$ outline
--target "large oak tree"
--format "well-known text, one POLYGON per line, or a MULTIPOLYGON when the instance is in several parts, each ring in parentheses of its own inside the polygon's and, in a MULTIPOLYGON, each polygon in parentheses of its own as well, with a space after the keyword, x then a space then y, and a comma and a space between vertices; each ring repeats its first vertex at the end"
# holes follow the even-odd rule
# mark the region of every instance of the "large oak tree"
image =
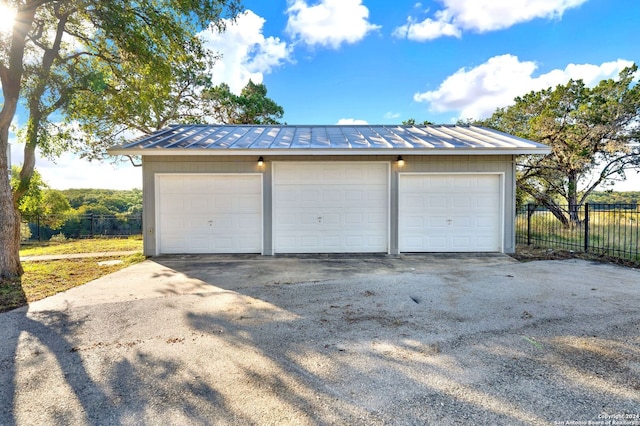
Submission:
POLYGON ((618 78, 602 80, 593 88, 587 87, 582 80, 571 80, 566 84, 527 94, 515 99, 514 105, 498 109, 490 118, 475 123, 549 145, 553 152, 546 156, 522 156, 518 158, 517 182, 519 189, 525 192, 537 203, 546 207, 567 227, 580 224, 579 212, 590 194, 599 186, 608 185, 625 178, 626 173, 640 165, 640 85, 634 80, 638 67, 634 65, 620 72, 618 78))
MULTIPOLYGON (((7 172, 0 172, 0 279, 18 276, 23 272, 19 259, 20 218, 17 206, 20 199, 27 191, 34 170, 36 147, 45 155, 54 156, 66 150, 89 152, 96 147, 83 146, 82 138, 73 137, 73 128, 57 125, 68 108, 78 101, 79 94, 104 90, 108 75, 117 75, 119 81, 126 81, 127 73, 147 67, 150 77, 163 88, 172 85, 176 68, 202 63, 207 53, 196 36, 198 32, 212 23, 221 29, 225 18, 236 17, 240 7, 237 0, 140 0, 133 2, 121 0, 14 0, 2 3, 15 11, 15 22, 11 32, 0 34, 0 80, 2 84, 3 103, 0 112, 0 171, 8 169, 7 152, 10 126, 22 98, 28 117, 22 137, 24 144, 24 161, 18 183, 12 192, 7 172)), ((158 100, 171 91, 144 87, 133 87, 139 96, 155 96, 158 100)), ((128 88, 120 87, 124 94, 128 88)))

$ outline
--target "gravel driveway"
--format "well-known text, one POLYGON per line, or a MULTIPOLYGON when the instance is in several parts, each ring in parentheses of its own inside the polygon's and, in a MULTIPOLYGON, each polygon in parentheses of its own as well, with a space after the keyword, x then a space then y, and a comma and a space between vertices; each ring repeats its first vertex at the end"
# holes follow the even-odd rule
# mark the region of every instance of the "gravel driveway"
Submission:
POLYGON ((420 255, 412 256, 323 256, 303 257, 218 256, 158 257, 91 283, 0 316, 0 424, 241 424, 306 425, 329 424, 550 424, 640 424, 640 272, 633 269, 579 260, 517 262, 504 255, 420 255))

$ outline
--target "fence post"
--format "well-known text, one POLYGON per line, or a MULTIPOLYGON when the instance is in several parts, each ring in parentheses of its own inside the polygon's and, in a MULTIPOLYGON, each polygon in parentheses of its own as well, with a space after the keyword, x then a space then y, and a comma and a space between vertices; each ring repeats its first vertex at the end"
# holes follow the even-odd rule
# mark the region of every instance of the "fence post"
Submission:
POLYGON ((90 238, 93 238, 94 236, 94 215, 92 212, 90 215, 90 238))
POLYGON ((589 203, 585 203, 585 207, 584 228, 584 249, 585 253, 587 253, 589 249, 589 237, 590 239, 589 230, 590 225, 589 210, 589 203))
POLYGON ((37 214, 36 219, 38 237, 38 241, 40 242, 42 241, 41 237, 40 220, 40 214, 37 214))
POLYGON ((535 211, 536 205, 532 204, 533 203, 528 203, 527 206, 527 245, 531 245, 531 218, 534 211, 535 211))

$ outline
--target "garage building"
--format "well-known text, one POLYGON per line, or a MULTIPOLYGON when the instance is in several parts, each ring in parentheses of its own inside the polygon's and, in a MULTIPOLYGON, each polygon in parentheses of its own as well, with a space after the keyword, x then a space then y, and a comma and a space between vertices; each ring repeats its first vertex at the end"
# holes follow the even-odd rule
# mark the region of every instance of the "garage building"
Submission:
POLYGON ((453 125, 410 126, 382 125, 331 126, 251 125, 175 125, 108 150, 111 155, 134 155, 142 157, 144 205, 143 212, 145 255, 196 253, 257 253, 265 255, 297 253, 384 253, 393 254, 417 252, 513 252, 515 248, 515 156, 521 155, 549 154, 547 146, 482 127, 453 125))

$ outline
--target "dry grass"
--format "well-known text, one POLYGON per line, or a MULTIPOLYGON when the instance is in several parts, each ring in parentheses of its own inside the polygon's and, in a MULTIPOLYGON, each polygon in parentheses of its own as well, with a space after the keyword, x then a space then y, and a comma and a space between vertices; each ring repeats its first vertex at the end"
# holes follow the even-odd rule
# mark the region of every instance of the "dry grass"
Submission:
POLYGON ((586 253, 579 251, 546 248, 537 246, 518 245, 516 248, 516 253, 509 255, 512 257, 523 262, 543 260, 558 260, 571 259, 575 258, 600 262, 616 264, 633 268, 640 268, 640 262, 620 258, 596 253, 586 253))
POLYGON ((22 286, 27 302, 33 302, 83 284, 126 267, 144 260, 142 253, 120 257, 73 259, 57 260, 42 262, 28 262, 24 264, 25 273, 22 279, 22 286), (105 260, 120 260, 123 262, 115 265, 98 265, 105 260))
MULTIPOLYGON (((20 279, 0 281, 0 312, 4 312, 67 290, 81 285, 146 259, 141 252, 132 255, 95 258, 72 259, 23 262, 24 274, 20 279), (98 265, 103 260, 121 260, 121 263, 114 265, 98 265)), ((32 247, 20 252, 21 256, 52 254, 65 254, 98 251, 98 252, 142 250, 142 241, 135 239, 109 240, 96 239, 71 241, 58 244, 48 244, 42 247, 32 247)))
MULTIPOLYGON (((640 259, 638 253, 640 241, 640 230, 638 222, 640 218, 639 212, 623 210, 608 211, 595 209, 590 212, 589 227, 589 251, 614 258, 620 258, 622 262, 639 263, 640 259)), ((566 228, 549 211, 536 211, 531 218, 531 230, 530 234, 532 243, 549 249, 557 253, 583 250, 585 234, 585 229, 580 226, 566 228)), ((527 213, 517 215, 516 224, 517 240, 521 242, 527 240, 527 213)))
POLYGON ((24 246, 20 251, 21 256, 49 255, 54 254, 68 254, 98 252, 123 251, 142 250, 143 241, 141 236, 135 236, 125 239, 85 239, 71 240, 59 243, 50 242, 40 243, 34 245, 24 246))

